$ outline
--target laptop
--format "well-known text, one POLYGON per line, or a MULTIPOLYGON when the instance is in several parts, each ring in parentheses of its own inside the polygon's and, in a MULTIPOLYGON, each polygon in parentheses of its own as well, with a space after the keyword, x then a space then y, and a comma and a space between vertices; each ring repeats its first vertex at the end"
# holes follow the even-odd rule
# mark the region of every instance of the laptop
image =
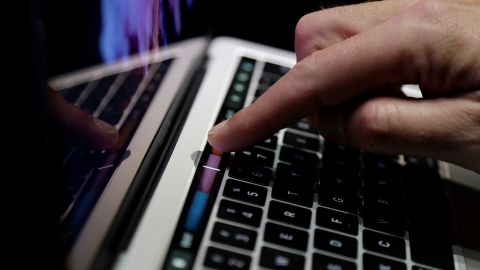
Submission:
MULTIPOLYGON (((480 208, 479 175, 445 162, 403 155, 383 156, 325 141, 309 122, 303 120, 277 132, 260 144, 236 153, 223 153, 208 146, 207 138, 208 130, 254 101, 295 64, 295 56, 293 52, 232 37, 198 37, 185 40, 111 64, 103 64, 52 78, 48 82, 70 102, 119 129, 120 141, 111 150, 95 151, 67 142, 62 164, 67 179, 66 200, 60 220, 63 252, 67 269, 364 269, 480 269, 480 222, 475 216, 480 208)), ((420 92, 413 86, 404 86, 404 93, 414 96, 420 92)))

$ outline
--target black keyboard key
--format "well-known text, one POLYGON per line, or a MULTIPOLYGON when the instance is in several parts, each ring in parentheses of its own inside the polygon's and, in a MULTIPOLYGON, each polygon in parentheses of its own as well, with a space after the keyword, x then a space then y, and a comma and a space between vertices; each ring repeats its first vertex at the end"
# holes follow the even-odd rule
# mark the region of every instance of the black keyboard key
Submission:
POLYGON ((95 86, 91 91, 88 96, 85 100, 81 105, 80 107, 84 110, 90 113, 92 113, 96 111, 102 100, 116 79, 118 75, 114 74, 116 75, 111 75, 100 79, 95 86))
POLYGON ((251 258, 248 256, 212 247, 208 247, 204 263, 205 266, 217 269, 234 270, 245 270, 250 268, 251 258))
POLYGON ((370 207, 378 209, 384 209, 390 211, 394 211, 399 215, 403 214, 404 210, 402 201, 403 195, 403 188, 388 184, 389 180, 378 178, 367 184, 368 179, 365 179, 364 191, 365 203, 370 207))
POLYGON ((255 60, 249 58, 243 57, 239 67, 239 71, 242 71, 250 73, 254 71, 253 70, 255 65, 255 60))
POLYGON ((285 132, 284 134, 283 143, 302 148, 308 149, 314 151, 318 151, 320 146, 320 141, 317 139, 297 134, 289 132, 285 132))
POLYGON ((393 215, 387 212, 370 211, 370 209, 364 209, 364 226, 373 229, 393 234, 402 237, 405 235, 405 223, 402 217, 397 215, 393 215))
POLYGON ((265 72, 266 73, 263 73, 258 83, 264 87, 269 87, 273 85, 281 76, 277 74, 265 72))
POLYGON ((394 237, 388 235, 382 234, 367 230, 363 230, 363 245, 366 250, 377 252, 381 254, 386 254, 395 257, 403 259, 407 258, 406 257, 405 242, 403 239, 394 237))
POLYGON ((247 91, 255 64, 254 60, 246 58, 242 58, 241 62, 234 76, 234 81, 232 84, 226 99, 224 106, 227 110, 237 111, 243 108, 247 91))
POLYGON ((135 94, 140 83, 143 80, 145 71, 143 67, 139 67, 141 68, 136 68, 130 71, 127 76, 121 84, 117 90, 113 97, 100 115, 99 118, 113 125, 117 124, 120 120, 123 115, 124 110, 127 108, 130 103, 132 96, 135 94))
POLYGON ((329 164, 329 166, 340 166, 347 167, 349 170, 356 169, 359 165, 360 158, 361 154, 359 150, 348 147, 340 144, 336 144, 325 140, 323 154, 323 164, 329 164))
POLYGON ((225 244, 249 250, 254 250, 257 235, 256 231, 246 229, 218 222, 216 222, 214 226, 211 239, 214 241, 225 244))
POLYGON ((444 185, 440 177, 437 172, 429 168, 421 166, 413 166, 409 165, 404 168, 405 179, 407 208, 409 223, 409 235, 411 255, 412 260, 419 263, 449 270, 454 269, 452 249, 449 237, 450 228, 448 228, 448 215, 445 211, 448 209, 445 195, 444 185))
POLYGON ((404 212, 403 185, 400 181, 399 172, 395 170, 391 170, 396 174, 389 175, 386 173, 369 175, 366 169, 365 174, 365 181, 363 193, 364 201, 364 210, 366 222, 364 222, 370 226, 373 222, 373 226, 378 225, 376 229, 393 233, 402 236, 404 231, 404 212), (375 224, 375 219, 379 219, 378 218, 388 222, 382 228, 381 224, 375 224))
POLYGON ((224 196, 254 204, 263 206, 265 203, 267 192, 268 191, 266 188, 230 179, 228 179, 225 185, 223 194, 224 196))
POLYGON ((397 198, 391 195, 385 193, 383 194, 374 194, 364 191, 364 203, 365 211, 370 211, 376 215, 381 217, 381 213, 388 213, 389 216, 393 217, 397 217, 397 219, 401 219, 403 215, 403 211, 402 202, 397 198))
POLYGON ((315 154, 288 147, 283 146, 281 149, 279 159, 282 161, 302 166, 314 167, 318 165, 319 161, 319 157, 315 154))
POLYGON ((260 261, 260 266, 265 267, 270 269, 289 270, 295 270, 304 268, 305 260, 304 256, 302 256, 279 250, 266 247, 262 247, 260 261))
POLYGON ((318 132, 315 127, 306 120, 302 120, 288 127, 297 130, 314 134, 318 134, 318 132))
POLYGON ((271 63, 265 63, 264 70, 262 71, 272 73, 282 76, 288 72, 289 70, 289 68, 287 67, 271 63))
POLYGON ((354 192, 358 192, 358 188, 360 185, 360 169, 358 165, 350 166, 347 164, 340 164, 335 161, 328 162, 324 158, 322 166, 321 178, 320 183, 323 188, 334 189, 345 191, 354 192))
MULTIPOLYGON (((236 82, 234 83, 233 83, 230 91, 231 91, 236 94, 241 95, 245 95, 246 92, 248 88, 248 85, 244 82, 236 82)), ((241 78, 246 78, 245 75, 242 75, 241 78)), ((243 72, 242 74, 244 74, 243 72)))
POLYGON ((284 163, 278 163, 276 173, 276 178, 282 181, 288 180, 289 181, 297 181, 303 179, 309 179, 313 182, 316 176, 315 168, 311 167, 308 167, 291 165, 284 163))
POLYGON ((261 166, 244 162, 239 161, 239 162, 234 161, 231 167, 228 175, 239 179, 266 186, 270 185, 270 181, 273 179, 272 170, 268 168, 261 166))
POLYGON ((225 102, 225 107, 231 109, 236 110, 240 110, 244 105, 245 99, 244 95, 240 95, 235 93, 230 93, 227 97, 226 104, 225 102))
POLYGON ((131 97, 135 94, 141 82, 146 75, 144 67, 140 67, 131 70, 125 78, 117 90, 113 98, 113 104, 117 105, 121 107, 126 107, 127 103, 129 102, 131 97))
POLYGON ((247 149, 237 152, 234 153, 234 160, 239 163, 255 163, 255 154, 253 150, 254 149, 247 149))
POLYGON ((401 181, 399 178, 400 172, 395 176, 388 176, 370 175, 368 169, 365 169, 364 175, 365 183, 365 187, 372 192, 379 191, 390 193, 394 193, 400 195, 402 194, 403 189, 401 181))
POLYGON ((221 200, 218 212, 218 217, 229 220, 252 226, 255 227, 259 227, 263 211, 262 209, 234 202, 227 200, 221 200))
POLYGON ((118 109, 117 106, 107 106, 100 115, 99 118, 104 121, 107 122, 112 125, 116 125, 120 120, 123 115, 123 111, 122 109, 118 109))
POLYGON ((316 214, 316 224, 327 228, 340 231, 354 235, 357 235, 358 231, 358 220, 357 216, 343 213, 321 207, 318 207, 316 214))
POLYGON ((193 257, 190 253, 185 252, 182 250, 177 248, 172 251, 171 252, 166 261, 165 265, 163 269, 174 270, 181 270, 192 269, 193 257))
MULTIPOLYGON (((238 83, 245 83, 249 82, 251 76, 251 72, 247 72, 240 70, 238 70, 235 76, 235 81, 238 83)), ((238 89, 235 90, 239 92, 245 92, 243 91, 238 91, 238 89)), ((234 85, 235 87, 235 84, 234 85)))
POLYGON ((269 88, 269 86, 265 85, 259 85, 258 88, 255 93, 255 100, 266 92, 269 88))
POLYGON ((360 184, 360 165, 358 152, 352 149, 330 143, 326 143, 322 163, 322 168, 319 192, 319 203, 329 207, 357 214, 359 204, 358 191, 360 184))
POLYGON ((238 152, 235 153, 235 157, 234 158, 236 162, 243 163, 247 163, 265 166, 268 167, 272 167, 273 165, 275 154, 271 151, 258 148, 251 148, 253 149, 249 149, 238 152))
POLYGON ((306 228, 310 227, 311 214, 311 210, 279 202, 275 201, 271 201, 269 207, 268 218, 274 220, 306 228))
POLYGON ((272 167, 273 166, 273 162, 275 157, 275 153, 274 152, 258 148, 254 148, 254 163, 268 167, 272 167))
POLYGON ((258 145, 260 146, 268 148, 275 150, 277 145, 277 138, 276 136, 272 136, 266 139, 261 143, 258 145))
POLYGON ((277 164, 277 176, 273 186, 272 197, 281 200, 309 207, 311 207, 313 203, 314 187, 314 177, 311 172, 308 171, 299 167, 296 167, 282 163, 277 164))
MULTIPOLYGON (((364 174, 365 184, 364 182, 366 196, 371 197, 374 201, 381 197, 385 197, 394 201, 400 201, 403 195, 403 185, 401 177, 401 167, 390 159, 386 157, 369 154, 366 157, 364 174)), ((399 208, 399 205, 394 207, 399 208)), ((392 205, 388 207, 393 207, 392 205)))
POLYGON ((220 117, 219 122, 224 121, 222 120, 226 120, 232 117, 237 111, 232 109, 226 108, 222 110, 220 114, 223 117, 220 117))
POLYGON ((321 270, 354 270, 357 268, 356 267, 355 263, 354 263, 336 258, 319 254, 314 252, 313 256, 313 260, 312 269, 321 270))
POLYGON ((397 163, 393 162, 391 158, 372 154, 366 154, 365 159, 364 184, 364 190, 363 194, 364 198, 364 225, 370 228, 394 234, 399 236, 403 236, 405 232, 404 201, 403 186, 400 167, 397 163))
POLYGON ((347 190, 346 191, 339 189, 332 189, 325 187, 321 183, 319 193, 319 203, 325 206, 355 214, 358 212, 358 208, 359 200, 357 193, 347 190))
MULTIPOLYGON (((341 235, 318 229, 316 229, 315 232, 314 244, 315 248, 343 255, 354 258, 358 257, 357 256, 357 239, 341 235)), ((369 267, 365 269, 370 269, 369 267)))
POLYGON ((307 246, 308 242, 308 233, 302 230, 299 230, 269 222, 266 225, 264 235, 264 241, 284 246, 299 250, 306 251, 307 246))
POLYGON ((370 254, 364 253, 363 256, 363 267, 364 269, 373 270, 383 270, 387 269, 390 270, 405 270, 407 269, 405 264, 401 262, 396 261, 380 257, 375 256, 370 254))
POLYGON ((268 186, 273 177, 272 174, 272 170, 268 168, 252 164, 247 164, 240 162, 234 162, 230 168, 229 172, 229 176, 243 180, 262 185, 268 186))
POLYGON ((76 85, 70 88, 62 90, 60 92, 65 98, 68 101, 73 104, 74 104, 79 97, 80 95, 85 89, 88 83, 84 83, 82 84, 76 85))

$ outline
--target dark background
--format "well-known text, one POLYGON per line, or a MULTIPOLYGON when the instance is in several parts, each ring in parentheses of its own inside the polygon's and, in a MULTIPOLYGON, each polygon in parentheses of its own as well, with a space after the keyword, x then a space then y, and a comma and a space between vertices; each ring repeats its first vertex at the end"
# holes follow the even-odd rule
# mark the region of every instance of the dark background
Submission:
MULTIPOLYGON (((302 15, 315 11, 321 8, 353 3, 358 1, 306 0, 247 0, 237 1, 215 0, 195 0, 192 9, 187 9, 184 0, 179 0, 182 2, 183 24, 182 32, 177 36, 173 30, 171 21, 167 20, 167 34, 169 43, 190 37, 202 35, 219 36, 233 36, 293 51, 295 25, 302 15)), ((54 0, 47 0, 40 11, 40 15, 47 28, 48 76, 59 74, 101 62, 98 48, 98 39, 101 22, 99 8, 101 0, 66 1, 54 0)))

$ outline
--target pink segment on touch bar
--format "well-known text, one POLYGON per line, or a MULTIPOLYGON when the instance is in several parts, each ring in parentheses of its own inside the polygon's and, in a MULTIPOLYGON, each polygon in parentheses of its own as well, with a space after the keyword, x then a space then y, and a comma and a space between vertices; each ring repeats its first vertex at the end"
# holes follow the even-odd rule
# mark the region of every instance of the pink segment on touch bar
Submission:
POLYGON ((214 183, 217 173, 220 172, 219 166, 221 161, 221 156, 210 154, 206 162, 202 167, 202 171, 200 177, 200 183, 198 191, 209 193, 214 183))

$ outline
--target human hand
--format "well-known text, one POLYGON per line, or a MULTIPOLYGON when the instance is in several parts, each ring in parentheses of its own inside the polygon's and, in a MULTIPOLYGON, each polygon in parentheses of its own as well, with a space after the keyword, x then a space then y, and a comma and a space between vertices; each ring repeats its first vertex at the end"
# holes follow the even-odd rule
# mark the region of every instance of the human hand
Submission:
POLYGON ((259 142, 278 130, 305 117, 316 124, 320 134, 329 140, 381 154, 408 154, 433 158, 452 162, 480 173, 480 26, 480 1, 458 0, 426 0, 422 1, 390 0, 328 9, 306 15, 298 22, 296 30, 296 51, 298 63, 253 104, 242 110, 210 131, 208 140, 212 146, 223 151, 236 151, 259 142), (400 96, 401 84, 420 84, 424 99, 409 99, 400 96))
POLYGON ((103 150, 111 148, 118 140, 119 136, 117 130, 109 124, 101 120, 96 118, 65 100, 60 94, 49 86, 47 86, 48 97, 53 119, 57 122, 69 138, 71 138, 76 143, 97 150, 103 150))

